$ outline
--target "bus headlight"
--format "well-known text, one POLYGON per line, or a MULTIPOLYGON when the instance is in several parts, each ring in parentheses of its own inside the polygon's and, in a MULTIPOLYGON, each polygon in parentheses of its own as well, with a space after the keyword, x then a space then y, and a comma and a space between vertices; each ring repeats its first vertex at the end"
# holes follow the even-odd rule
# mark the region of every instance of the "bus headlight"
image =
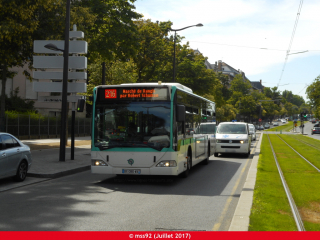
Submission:
POLYGON ((108 166, 104 161, 100 160, 92 160, 92 166, 108 166))
POLYGON ((162 161, 155 166, 157 167, 175 167, 177 166, 176 161, 172 160, 168 160, 166 161, 162 161))
POLYGON ((222 143, 222 140, 218 140, 217 138, 216 143, 222 143))
POLYGON ((241 140, 240 142, 241 144, 246 143, 248 143, 248 140, 241 140))

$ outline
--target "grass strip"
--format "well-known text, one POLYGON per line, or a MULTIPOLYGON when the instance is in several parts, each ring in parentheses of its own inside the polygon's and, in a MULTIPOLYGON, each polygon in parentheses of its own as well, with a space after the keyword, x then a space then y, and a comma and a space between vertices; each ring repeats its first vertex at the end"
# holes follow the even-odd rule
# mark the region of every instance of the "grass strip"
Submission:
MULTIPOLYGON (((308 231, 320 231, 320 192, 319 190, 320 176, 319 172, 297 154, 290 148, 276 135, 270 135, 270 137, 280 165, 287 183, 290 189, 292 195, 298 208, 306 229, 308 231)), ((301 144, 300 149, 296 151, 304 151, 303 148, 306 147, 301 144)), ((293 143, 294 139, 289 142, 293 143)), ((311 151, 310 147, 307 151, 311 151)))
POLYGON ((320 140, 313 138, 309 136, 297 134, 293 136, 294 138, 299 139, 311 144, 316 146, 320 148, 320 140))
POLYGON ((249 231, 297 231, 296 225, 283 187, 281 181, 273 156, 272 151, 267 136, 264 134, 262 141, 257 170, 257 175, 250 218, 249 231))
POLYGON ((290 121, 289 122, 285 124, 280 126, 276 126, 269 129, 263 131, 279 131, 280 133, 280 130, 284 132, 288 132, 293 129, 293 123, 294 122, 290 121))
POLYGON ((295 137, 297 136, 286 135, 282 135, 281 133, 280 137, 284 140, 304 157, 319 169, 320 169, 320 145, 320 141, 315 139, 311 139, 307 137, 303 136, 295 137), (319 148, 317 149, 306 144, 298 140, 301 140, 310 144, 317 147, 319 148))

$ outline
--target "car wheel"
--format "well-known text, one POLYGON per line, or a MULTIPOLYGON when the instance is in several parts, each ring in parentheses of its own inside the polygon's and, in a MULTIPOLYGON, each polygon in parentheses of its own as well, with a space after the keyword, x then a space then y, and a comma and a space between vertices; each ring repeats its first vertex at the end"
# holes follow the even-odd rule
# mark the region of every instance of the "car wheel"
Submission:
POLYGON ((250 155, 250 147, 248 150, 248 154, 247 152, 246 157, 249 157, 250 155))
POLYGON ((15 180, 20 182, 24 181, 27 175, 27 172, 28 168, 27 163, 26 161, 22 161, 19 165, 15 178, 15 180))

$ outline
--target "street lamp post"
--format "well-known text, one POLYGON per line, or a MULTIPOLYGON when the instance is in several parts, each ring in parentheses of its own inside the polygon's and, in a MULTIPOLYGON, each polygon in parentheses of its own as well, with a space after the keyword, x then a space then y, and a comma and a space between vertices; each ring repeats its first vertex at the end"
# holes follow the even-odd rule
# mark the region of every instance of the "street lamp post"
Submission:
POLYGON ((175 57, 176 41, 176 32, 179 31, 192 27, 201 27, 204 25, 200 23, 196 25, 193 25, 189 26, 179 29, 171 29, 171 28, 168 30, 173 31, 175 32, 174 37, 174 52, 173 56, 174 54, 173 59, 173 82, 175 82, 175 61, 176 63, 175 57))
POLYGON ((45 45, 46 48, 57 51, 63 51, 64 61, 63 71, 62 90, 61 116, 60 142, 59 159, 59 161, 65 161, 66 140, 66 136, 67 116, 67 99, 68 75, 68 71, 69 43, 69 39, 70 17, 70 0, 67 0, 66 7, 66 12, 65 33, 64 50, 60 49, 59 49, 53 44, 49 44, 45 45))

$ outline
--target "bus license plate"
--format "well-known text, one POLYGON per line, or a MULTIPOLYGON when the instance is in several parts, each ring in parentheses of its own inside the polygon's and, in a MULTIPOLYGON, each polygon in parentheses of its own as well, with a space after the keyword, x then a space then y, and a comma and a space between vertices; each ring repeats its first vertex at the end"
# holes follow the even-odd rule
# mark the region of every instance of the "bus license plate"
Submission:
POLYGON ((122 169, 122 173, 125 174, 141 174, 141 170, 139 169, 122 169))

